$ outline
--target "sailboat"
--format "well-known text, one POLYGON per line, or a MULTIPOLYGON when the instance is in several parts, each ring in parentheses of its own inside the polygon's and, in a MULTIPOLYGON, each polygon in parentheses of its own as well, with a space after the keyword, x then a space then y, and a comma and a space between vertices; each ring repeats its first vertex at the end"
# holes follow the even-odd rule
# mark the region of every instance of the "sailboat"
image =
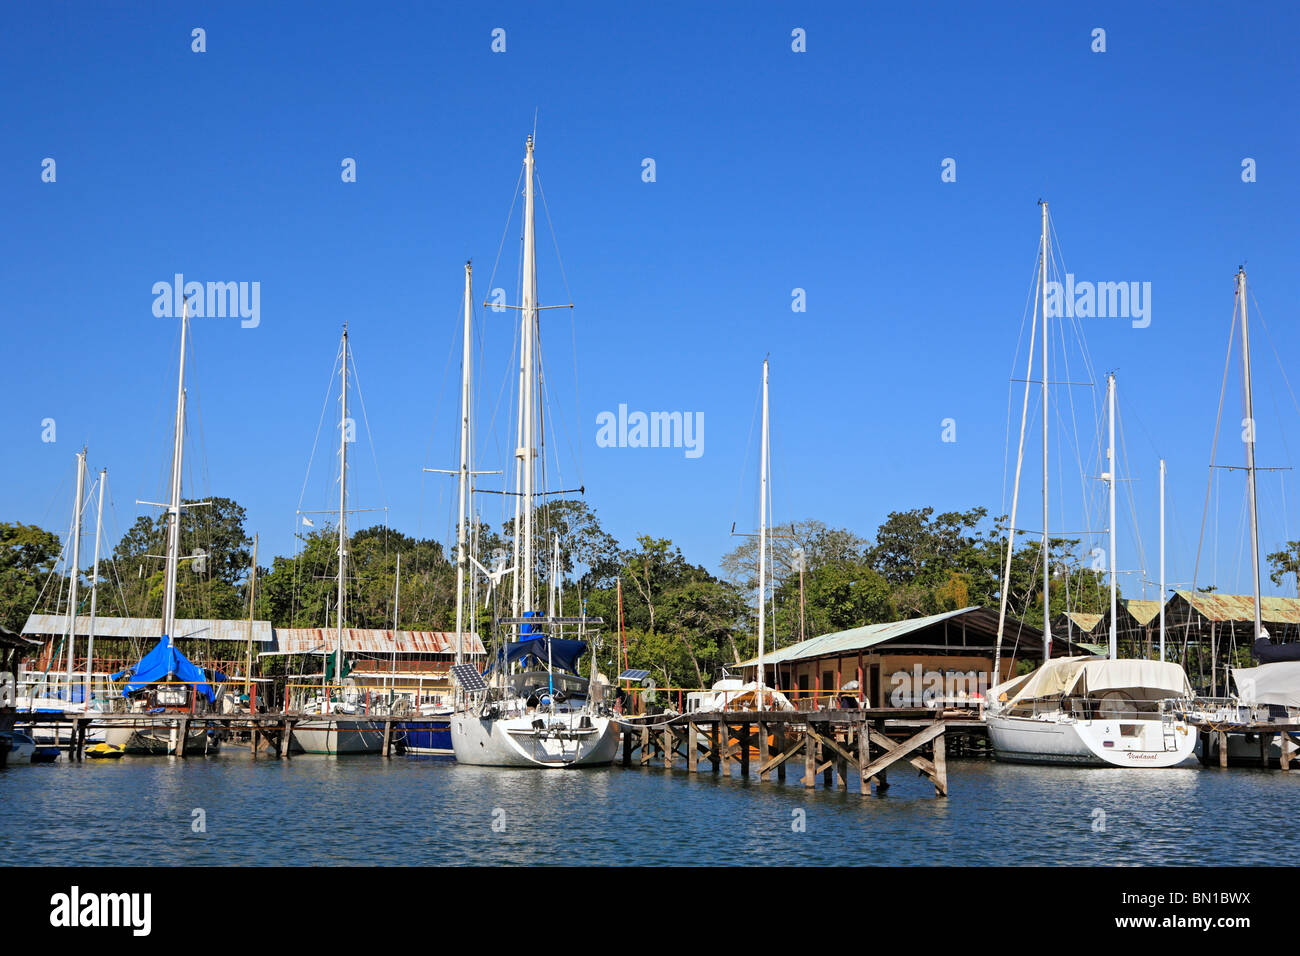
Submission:
MULTIPOLYGON (((1227 703, 1217 722, 1223 724, 1239 721, 1252 723, 1276 721, 1294 724, 1300 721, 1300 647, 1294 644, 1273 645, 1262 622, 1259 534, 1257 510, 1254 413, 1245 271, 1243 266, 1236 274, 1235 306, 1240 309, 1242 356, 1242 383, 1245 419, 1251 423, 1250 440, 1245 442, 1254 616, 1252 652, 1261 663, 1251 668, 1232 667, 1231 674, 1237 692, 1227 703)), ((1273 736, 1265 745, 1255 734, 1227 734, 1228 764, 1258 765, 1261 761, 1280 762, 1281 746, 1286 746, 1289 761, 1300 755, 1300 746, 1288 735, 1273 736)), ((1210 765, 1219 763, 1219 734, 1210 733, 1203 736, 1202 761, 1210 765)))
MULTIPOLYGON (((76 686, 74 674, 80 547, 84 502, 83 493, 86 474, 86 451, 84 447, 77 455, 73 525, 71 545, 68 620, 66 635, 66 668, 62 685, 49 679, 49 674, 28 674, 22 682, 25 691, 15 702, 18 713, 56 713, 71 717, 94 716, 103 713, 103 701, 92 697, 94 631, 96 612, 103 510, 104 488, 107 478, 106 469, 102 470, 98 481, 98 501, 87 656, 84 677, 80 687, 76 686)), ((38 747, 59 746, 65 743, 59 724, 40 724, 30 725, 28 732, 38 747)), ((104 741, 104 733, 101 727, 93 725, 86 730, 86 742, 93 745, 104 741)), ((55 652, 52 646, 49 651, 51 664, 55 652)))
MULTIPOLYGON (((192 662, 175 646, 177 580, 180 557, 180 517, 184 508, 181 497, 186 413, 185 371, 188 330, 188 296, 182 310, 178 382, 168 503, 166 502, 167 540, 162 634, 158 644, 131 669, 112 675, 114 681, 127 677, 121 694, 131 700, 131 709, 153 715, 147 720, 115 721, 115 725, 106 729, 104 740, 109 746, 120 747, 130 754, 171 754, 178 749, 179 720, 169 726, 158 723, 157 715, 176 714, 178 718, 212 710, 221 694, 208 675, 192 662)), ((199 725, 188 727, 182 747, 185 754, 211 753, 219 747, 219 739, 199 725)))
MULTIPOLYGON (((468 545, 468 525, 472 475, 480 474, 471 470, 472 443, 472 262, 466 261, 464 268, 460 444, 460 466, 454 473, 458 480, 456 619, 456 642, 455 665, 464 664, 465 643, 464 638, 466 588, 470 564, 473 560, 468 545)), ((453 754, 450 718, 455 709, 442 706, 422 705, 420 709, 421 720, 396 725, 406 754, 416 756, 449 756, 453 754)), ((446 474, 441 468, 425 470, 446 474)))
MULTIPOLYGON (((1041 393, 1043 424, 1043 512, 1042 547, 1044 628, 1043 639, 1044 663, 1036 670, 993 687, 988 694, 985 718, 996 759, 1004 761, 1092 766, 1167 767, 1181 763, 1194 752, 1196 740, 1179 708, 1169 705, 1170 700, 1190 700, 1192 691, 1182 666, 1167 661, 1119 660, 1117 630, 1115 376, 1107 376, 1109 435, 1106 479, 1109 493, 1110 595, 1110 636, 1108 657, 1051 657, 1050 572, 1048 518, 1048 389, 1047 262, 1049 253, 1048 206, 1043 201, 1040 246, 1039 296, 1035 301, 1035 333, 1041 305, 1041 393)), ((1026 419, 1022 423, 999 617, 994 674, 999 674, 1011 570, 1026 419)), ((1027 408, 1030 381, 1027 375, 1025 402, 1027 408)), ((1032 365, 1034 336, 1031 332, 1030 359, 1032 365)))
MULTIPOLYGON (((591 653, 591 676, 585 679, 577 673, 578 661, 587 648, 587 633, 604 623, 583 614, 565 618, 556 605, 544 617, 534 605, 534 507, 541 495, 537 489, 539 410, 533 403, 538 394, 538 318, 534 199, 534 139, 528 136, 524 164, 525 190, 518 427, 514 530, 514 567, 512 615, 497 624, 514 630, 515 640, 507 643, 490 660, 493 682, 490 686, 470 665, 460 664, 453 669, 466 700, 451 718, 452 745, 457 762, 481 766, 563 768, 611 764, 617 751, 620 736, 597 692, 593 694, 597 654, 591 653)), ((557 589, 558 562, 552 561, 552 594, 557 589)))
MULTIPOLYGON (((338 692, 329 685, 330 667, 324 667, 320 699, 306 707, 308 713, 320 714, 300 721, 293 727, 292 742, 294 748, 306 753, 334 755, 380 753, 383 745, 383 722, 356 715, 360 707, 359 701, 350 699, 346 691, 338 692)), ((338 563, 336 609, 336 644, 333 656, 333 679, 343 683, 343 652, 346 603, 347 525, 347 448, 349 441, 348 400, 348 375, 349 353, 348 331, 345 323, 341 342, 340 461, 338 520, 338 563)))

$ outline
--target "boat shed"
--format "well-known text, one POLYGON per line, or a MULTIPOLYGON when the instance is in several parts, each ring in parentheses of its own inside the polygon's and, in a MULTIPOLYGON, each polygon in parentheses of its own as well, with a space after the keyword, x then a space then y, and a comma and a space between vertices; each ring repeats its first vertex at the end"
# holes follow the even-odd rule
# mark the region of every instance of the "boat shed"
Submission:
MULTIPOLYGON (((1228 689, 1224 664, 1243 662, 1243 649, 1250 649, 1254 642, 1254 600, 1252 595, 1235 595, 1178 589, 1174 591, 1165 609, 1167 641, 1181 650, 1188 645, 1199 647, 1207 653, 1197 655, 1198 672, 1193 674, 1189 667, 1189 677, 1215 697, 1228 689), (1209 671, 1203 672, 1201 659, 1208 659, 1209 671)), ((1261 620, 1272 644, 1300 642, 1300 598, 1265 596, 1260 599, 1261 620)))
MULTIPOLYGON (((1117 640, 1121 656, 1127 656, 1151 658, 1158 647, 1159 614, 1162 602, 1155 600, 1121 599, 1118 603, 1118 612, 1116 616, 1117 640)), ((1108 606, 1091 638, 1097 643, 1109 647, 1110 612, 1108 606)))
MULTIPOLYGON (((904 707, 938 703, 954 707, 978 707, 984 689, 1018 674, 1022 662, 1034 665, 1042 660, 1042 630, 1009 617, 1005 622, 1000 679, 992 679, 998 628, 998 609, 975 606, 929 616, 868 625, 822 635, 765 653, 767 681, 781 689, 800 709, 829 705, 854 680, 861 690, 854 693, 873 707, 904 707)), ((1053 656, 1091 654, 1093 650, 1054 631, 1053 656)), ((751 659, 740 666, 755 673, 758 659, 751 659)))

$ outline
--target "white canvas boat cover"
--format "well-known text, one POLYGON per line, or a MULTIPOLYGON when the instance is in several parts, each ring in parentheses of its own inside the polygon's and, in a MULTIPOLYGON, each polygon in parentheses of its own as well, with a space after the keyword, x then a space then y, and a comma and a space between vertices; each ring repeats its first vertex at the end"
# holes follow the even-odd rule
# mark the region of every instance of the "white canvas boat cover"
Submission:
POLYGON ((1291 707, 1300 707, 1300 661, 1289 661, 1261 665, 1250 668, 1233 668, 1232 674, 1242 704, 1247 706, 1272 705, 1291 707))
MULTIPOLYGON (((713 695, 702 700, 699 709, 709 711, 724 711, 757 710, 757 682, 742 682, 736 679, 725 679, 717 682, 712 686, 713 695)), ((765 685, 763 690, 764 704, 765 708, 771 710, 794 710, 793 706, 785 695, 769 686, 765 685)))
POLYGON ((1146 699, 1155 700, 1168 697, 1191 697, 1191 688, 1182 666, 1174 662, 1131 659, 1114 660, 1095 659, 1086 661, 1071 691, 1073 696, 1098 695, 1108 691, 1125 691, 1132 695, 1140 695, 1146 699))
POLYGON ((1167 697, 1191 696, 1191 689, 1182 667, 1176 663, 1144 660, 1113 660, 1095 657, 1054 658, 1030 674, 992 688, 989 695, 996 706, 1010 708, 1023 701, 1038 700, 1072 696, 1098 695, 1110 691, 1124 691, 1141 699, 1156 700, 1167 697))

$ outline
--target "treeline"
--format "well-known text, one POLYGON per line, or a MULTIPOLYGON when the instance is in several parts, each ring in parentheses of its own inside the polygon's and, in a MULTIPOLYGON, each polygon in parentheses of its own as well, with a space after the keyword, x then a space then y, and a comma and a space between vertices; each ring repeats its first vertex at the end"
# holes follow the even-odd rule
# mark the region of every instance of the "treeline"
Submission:
MULTIPOLYGON (((558 537, 565 614, 604 618, 605 626, 598 647, 600 670, 617 674, 623 664, 617 629, 620 587, 628 665, 650 670, 661 686, 706 686, 724 669, 756 653, 757 540, 749 537, 722 559, 718 574, 688 560, 670 539, 643 534, 626 546, 602 529, 594 510, 581 500, 558 500, 537 508, 537 605, 546 606, 553 542, 558 537)), ((891 513, 870 539, 811 519, 777 527, 771 533, 768 647, 779 647, 827 632, 976 605, 997 606, 1005 556, 1005 523, 982 508, 936 514, 933 507, 891 513)), ((346 622, 351 627, 455 630, 455 546, 375 525, 349 534, 346 622)), ((176 612, 183 618, 246 619, 252 547, 244 509, 229 498, 212 498, 183 512, 176 612)), ((300 531, 297 554, 271 557, 258 571, 255 615, 279 627, 331 627, 337 607, 338 533, 325 524, 300 531)), ((31 610, 66 614, 67 577, 55 572, 61 546, 58 536, 32 525, 0 524, 0 614, 6 627, 19 631, 31 610)), ((140 517, 101 565, 99 613, 106 616, 160 617, 165 576, 166 525, 163 517, 140 517)), ((1077 538, 1051 540, 1052 617, 1069 609, 1100 613, 1108 600, 1104 574, 1080 563, 1077 538)), ((1041 550, 1036 540, 1023 539, 1013 555, 1008 612, 1036 626, 1043 622, 1041 550)), ((507 612, 513 583, 508 574, 491 595, 480 574, 473 627, 490 639, 493 619, 507 612)), ((512 526, 477 529, 477 557, 486 566, 511 559, 512 526)), ((87 567, 80 578, 79 613, 88 613, 90 575, 87 567)))

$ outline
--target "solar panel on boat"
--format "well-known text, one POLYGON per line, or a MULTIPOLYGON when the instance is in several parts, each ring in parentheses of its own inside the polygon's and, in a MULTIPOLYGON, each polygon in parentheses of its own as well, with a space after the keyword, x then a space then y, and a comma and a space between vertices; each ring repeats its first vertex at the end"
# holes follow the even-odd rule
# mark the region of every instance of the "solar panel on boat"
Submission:
POLYGON ((486 682, 475 666, 470 664, 460 664, 451 666, 451 674, 462 688, 468 691, 478 691, 487 689, 486 682))
POLYGON ((620 680, 639 681, 649 676, 649 671, 640 669, 627 669, 615 679, 620 680))

